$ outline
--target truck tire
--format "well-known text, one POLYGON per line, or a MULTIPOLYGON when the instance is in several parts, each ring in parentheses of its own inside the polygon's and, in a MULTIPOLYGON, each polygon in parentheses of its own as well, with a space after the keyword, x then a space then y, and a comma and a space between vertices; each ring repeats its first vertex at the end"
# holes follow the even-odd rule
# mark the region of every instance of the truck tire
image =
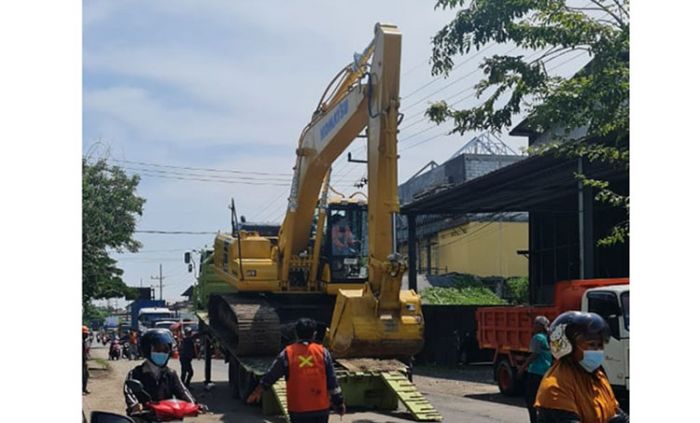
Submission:
POLYGON ((500 392, 504 395, 509 396, 516 396, 518 392, 517 371, 511 366, 509 361, 505 358, 501 358, 494 367, 494 378, 498 386, 500 392))

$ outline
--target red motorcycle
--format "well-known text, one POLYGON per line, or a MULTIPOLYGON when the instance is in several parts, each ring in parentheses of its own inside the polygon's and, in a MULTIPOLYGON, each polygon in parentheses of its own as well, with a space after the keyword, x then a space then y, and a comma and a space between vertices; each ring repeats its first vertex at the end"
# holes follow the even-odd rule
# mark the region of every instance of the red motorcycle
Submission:
POLYGON ((203 404, 192 403, 176 399, 163 400, 155 402, 152 401, 150 396, 144 389, 140 381, 131 379, 126 382, 128 387, 137 395, 147 398, 143 411, 135 412, 131 413, 131 416, 142 420, 159 422, 176 421, 182 420, 186 417, 195 417, 208 410, 203 404))

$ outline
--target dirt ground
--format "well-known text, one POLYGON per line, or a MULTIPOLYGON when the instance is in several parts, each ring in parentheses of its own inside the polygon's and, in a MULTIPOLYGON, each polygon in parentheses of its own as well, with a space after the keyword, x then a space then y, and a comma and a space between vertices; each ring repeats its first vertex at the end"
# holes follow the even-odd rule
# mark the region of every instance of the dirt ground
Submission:
MULTIPOLYGON (((466 421, 478 423, 517 422, 527 421, 527 412, 520 398, 510 398, 499 395, 497 387, 493 384, 491 370, 489 366, 473 366, 463 369, 415 368, 414 381, 418 388, 443 416, 443 422, 462 422, 466 421)), ((216 422, 259 422, 282 423, 284 419, 277 417, 265 417, 259 408, 248 406, 237 400, 231 399, 228 393, 226 364, 221 360, 212 360, 212 379, 216 385, 209 391, 204 390, 203 382, 203 360, 194 360, 193 365, 195 372, 191 391, 198 401, 207 405, 210 412, 195 418, 189 418, 184 421, 201 423, 216 422)), ((90 376, 88 387, 91 393, 83 396, 83 409, 88 419, 92 411, 97 410, 125 414, 125 406, 122 388, 128 371, 141 362, 127 360, 107 361, 107 347, 94 346, 91 352, 93 359, 90 363, 90 376), (108 369, 103 369, 100 363, 108 363, 108 369)), ((371 423, 401 423, 410 422, 403 408, 386 414, 351 410, 342 419, 336 415, 331 415, 330 422, 371 423)), ((168 365, 179 373, 179 362, 171 359, 168 365)))
MULTIPOLYGON (((83 395, 83 409, 88 420, 91 412, 97 410, 125 414, 125 402, 123 392, 123 384, 129 371, 141 362, 141 360, 130 361, 126 359, 107 361, 108 367, 107 371, 101 368, 100 363, 107 359, 107 347, 94 346, 91 350, 91 356, 94 360, 89 363, 90 377, 88 384, 89 395, 83 395)), ((207 392, 202 384, 203 362, 194 362, 195 374, 191 390, 197 401, 206 404, 211 412, 194 418, 186 418, 185 421, 203 423, 218 422, 260 422, 281 423, 286 420, 279 418, 266 418, 258 408, 246 406, 239 401, 232 401, 227 398, 225 389, 213 389, 207 392)), ((179 361, 171 359, 168 365, 179 372, 179 361)))

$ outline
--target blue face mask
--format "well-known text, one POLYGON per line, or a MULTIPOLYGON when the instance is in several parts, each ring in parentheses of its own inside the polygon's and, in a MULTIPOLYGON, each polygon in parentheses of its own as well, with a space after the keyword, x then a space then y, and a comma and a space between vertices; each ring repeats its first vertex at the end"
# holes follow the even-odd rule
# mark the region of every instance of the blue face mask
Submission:
POLYGON ((605 359, 604 350, 587 350, 583 352, 583 359, 579 363, 587 372, 591 373, 601 366, 605 359))
POLYGON ((155 352, 151 352, 150 357, 151 361, 156 365, 160 367, 166 366, 165 365, 169 358, 169 353, 155 352))

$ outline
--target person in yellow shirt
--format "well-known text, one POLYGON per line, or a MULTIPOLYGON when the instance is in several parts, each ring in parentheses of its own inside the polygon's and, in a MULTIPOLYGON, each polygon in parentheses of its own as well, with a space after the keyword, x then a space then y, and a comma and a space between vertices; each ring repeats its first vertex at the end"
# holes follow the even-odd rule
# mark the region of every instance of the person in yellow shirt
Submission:
POLYGON ((609 327, 603 318, 594 313, 571 311, 560 314, 551 325, 549 335, 551 352, 556 361, 543 377, 534 403, 538 416, 539 423, 624 423, 629 421, 627 415, 621 410, 602 366, 605 357, 603 348, 609 339, 609 327))

